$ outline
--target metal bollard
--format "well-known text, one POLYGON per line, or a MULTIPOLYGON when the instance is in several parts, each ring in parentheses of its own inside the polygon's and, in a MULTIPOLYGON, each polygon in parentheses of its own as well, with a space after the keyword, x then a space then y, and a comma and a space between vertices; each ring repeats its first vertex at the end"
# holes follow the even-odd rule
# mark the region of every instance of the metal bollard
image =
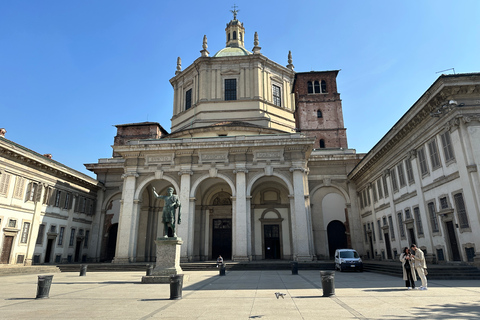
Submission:
POLYGON ((175 300, 182 299, 183 275, 184 276, 183 274, 178 274, 176 275, 171 275, 170 278, 170 300, 175 300))
POLYGON ((292 268, 291 273, 292 271, 292 275, 298 275, 298 263, 297 261, 293 261, 292 263, 291 261, 292 268))
POLYGON ((323 297, 329 297, 335 295, 335 282, 334 284, 335 271, 320 271, 322 285, 323 293, 323 297))
POLYGON ((221 267, 220 265, 219 275, 221 276, 225 276, 226 274, 226 264, 224 263, 222 263, 221 267))
POLYGON ((153 270, 153 265, 149 264, 147 264, 146 275, 147 276, 152 276, 153 270))
POLYGON ((79 276, 86 276, 87 269, 88 265, 81 265, 80 268, 80 272, 79 276))
POLYGON ((53 275, 45 275, 41 276, 38 276, 38 280, 37 289, 36 299, 47 298, 49 298, 49 293, 53 277, 53 275))

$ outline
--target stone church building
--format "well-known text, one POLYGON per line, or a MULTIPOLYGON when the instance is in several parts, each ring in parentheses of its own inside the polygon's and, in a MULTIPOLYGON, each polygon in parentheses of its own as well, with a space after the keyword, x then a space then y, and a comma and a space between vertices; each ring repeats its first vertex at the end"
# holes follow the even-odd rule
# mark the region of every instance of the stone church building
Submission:
POLYGON ((87 166, 106 187, 99 197, 100 209, 99 215, 104 235, 99 238, 99 259, 117 262, 152 261, 155 257, 154 239, 164 234, 159 216, 164 202, 153 195, 152 186, 165 195, 167 187, 173 187, 180 198, 182 221, 176 233, 184 240, 181 255, 182 261, 198 261, 215 259, 219 254, 229 260, 242 261, 268 259, 279 259, 307 261, 329 258, 336 248, 351 246, 358 248, 362 246, 362 233, 359 212, 355 204, 356 190, 346 177, 360 159, 353 149, 348 149, 341 102, 336 83, 337 71, 295 72, 290 52, 287 65, 283 66, 262 55, 257 34, 251 52, 245 48, 245 27, 235 17, 225 26, 226 47, 211 56, 204 36, 202 55, 183 70, 179 57, 175 76, 170 80, 174 96, 171 130, 169 134, 157 123, 149 122, 118 125, 113 150, 113 157, 87 166))
POLYGON ((306 261, 331 259, 336 248, 355 248, 364 259, 396 260, 402 249, 414 242, 425 252, 429 263, 461 262, 480 265, 480 192, 480 73, 442 75, 367 154, 358 154, 348 146, 341 101, 336 81, 339 70, 303 72, 295 71, 290 52, 285 54, 287 64, 281 65, 263 56, 256 31, 251 51, 245 47, 246 30, 235 14, 225 27, 225 47, 214 54, 210 54, 205 36, 200 56, 190 65, 183 68, 179 57, 175 74, 170 80, 173 90, 173 108, 170 133, 155 122, 118 124, 111 157, 85 166, 98 176, 93 179, 0 136, 0 263, 53 263, 88 261, 122 263, 156 261, 155 239, 164 235, 161 217, 164 201, 154 196, 153 189, 164 196, 171 186, 181 201, 181 223, 177 228, 177 235, 182 238, 181 257, 182 262, 213 260, 220 254, 225 260, 244 261, 271 259, 306 261))

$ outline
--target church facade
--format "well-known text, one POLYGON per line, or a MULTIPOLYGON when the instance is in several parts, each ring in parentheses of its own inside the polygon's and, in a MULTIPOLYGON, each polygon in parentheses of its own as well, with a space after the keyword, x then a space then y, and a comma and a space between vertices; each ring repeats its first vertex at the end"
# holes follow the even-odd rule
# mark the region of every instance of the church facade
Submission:
POLYGON ((361 159, 354 150, 348 149, 340 97, 336 85, 337 71, 296 73, 289 54, 288 63, 285 67, 262 55, 256 33, 252 52, 244 47, 245 31, 243 24, 234 17, 226 26, 226 47, 210 57, 205 36, 200 57, 183 70, 178 58, 176 76, 170 80, 174 93, 172 131, 169 135, 156 123, 119 124, 112 157, 87 166, 105 186, 102 196, 102 219, 108 240, 110 228, 117 237, 114 251, 104 241, 101 258, 117 262, 152 261, 155 257, 154 239, 164 234, 159 217, 164 202, 153 196, 152 187, 164 194, 168 187, 173 187, 180 198, 182 221, 176 232, 184 241, 181 254, 182 261, 198 261, 215 259, 219 254, 229 260, 242 261, 266 259, 279 259, 307 261, 329 258, 335 248, 363 245, 358 211, 354 202, 357 192, 346 176, 361 159))

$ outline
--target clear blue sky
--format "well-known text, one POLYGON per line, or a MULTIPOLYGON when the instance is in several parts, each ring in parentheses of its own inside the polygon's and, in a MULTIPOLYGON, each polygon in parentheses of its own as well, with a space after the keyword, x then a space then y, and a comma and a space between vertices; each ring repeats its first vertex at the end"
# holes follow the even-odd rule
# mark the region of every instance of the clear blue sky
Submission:
POLYGON ((184 68, 199 57, 204 33, 208 38, 208 49, 212 55, 225 46, 225 26, 232 17, 230 10, 234 3, 239 7, 238 19, 243 22, 246 29, 245 43, 248 50, 253 49, 253 34, 257 30, 263 55, 286 66, 288 50, 292 50, 294 69, 299 72, 341 69, 337 79, 342 100, 349 147, 367 153, 406 111, 439 76, 438 71, 454 68, 456 73, 480 72, 480 0, 354 1, 243 1, 166 1, 154 0, 134 1, 110 0, 94 1, 2 0, 0 6, 0 126, 7 129, 6 138, 42 154, 51 153, 54 159, 72 168, 94 176, 82 166, 111 156, 116 124, 149 121, 158 122, 169 132, 173 92, 169 79, 174 76, 177 56, 181 57, 184 68))

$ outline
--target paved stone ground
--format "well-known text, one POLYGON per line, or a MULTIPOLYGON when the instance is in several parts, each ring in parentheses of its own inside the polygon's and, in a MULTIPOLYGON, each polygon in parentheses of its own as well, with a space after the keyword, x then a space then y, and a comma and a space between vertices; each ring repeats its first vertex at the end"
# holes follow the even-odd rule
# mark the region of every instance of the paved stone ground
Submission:
POLYGON ((49 299, 35 299, 37 286, 37 275, 27 275, 5 276, 0 278, 0 319, 189 319, 376 319, 480 319, 480 280, 465 281, 441 280, 431 280, 427 291, 407 290, 401 278, 371 273, 335 273, 335 297, 322 297, 321 279, 318 271, 300 270, 298 275, 291 275, 291 271, 232 271, 221 277, 216 271, 198 271, 188 272, 189 279, 183 286, 183 300, 170 300, 170 284, 140 284, 142 272, 92 272, 81 278, 78 273, 58 273, 54 275, 49 299), (275 297, 275 292, 286 293, 284 299, 275 297))

